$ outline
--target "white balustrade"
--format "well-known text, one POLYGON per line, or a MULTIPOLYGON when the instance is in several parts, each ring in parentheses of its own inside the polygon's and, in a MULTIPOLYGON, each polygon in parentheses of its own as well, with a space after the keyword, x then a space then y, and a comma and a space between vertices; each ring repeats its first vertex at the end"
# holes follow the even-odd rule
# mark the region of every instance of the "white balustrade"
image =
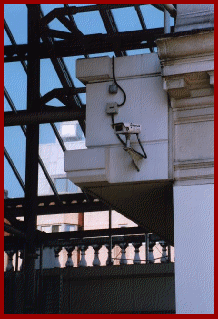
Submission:
POLYGON ((168 262, 167 249, 167 245, 165 241, 161 241, 159 242, 162 247, 162 250, 161 263, 166 263, 168 262))
POLYGON ((94 265, 92 266, 101 266, 101 263, 99 257, 99 251, 102 246, 103 245, 101 245, 96 244, 92 246, 94 250, 94 259, 92 264, 94 265))
POLYGON ((135 249, 135 253, 133 263, 136 264, 141 264, 141 261, 139 253, 139 248, 140 248, 142 244, 141 242, 137 243, 139 242, 133 242, 132 245, 133 245, 135 249))
POLYGON ((13 250, 8 250, 10 251, 6 251, 6 253, 8 257, 8 261, 6 269, 6 272, 13 271, 14 271, 13 261, 13 257, 15 253, 15 251, 13 250))
POLYGON ((24 267, 24 250, 20 250, 20 258, 22 261, 20 267, 20 271, 22 271, 24 267))
POLYGON ((110 266, 113 265, 114 262, 112 256, 112 250, 114 246, 113 244, 111 247, 111 244, 105 244, 106 247, 108 251, 108 257, 106 261, 106 266, 110 266))
POLYGON ((149 242, 149 257, 148 255, 149 258, 147 263, 154 263, 154 253, 153 249, 156 243, 154 242, 149 242))
MULTIPOLYGON (((65 263, 66 268, 70 267, 74 267, 74 263, 72 257, 73 252, 77 246, 81 253, 81 258, 79 262, 78 267, 87 267, 86 255, 86 251, 90 245, 94 249, 94 258, 92 264, 94 267, 101 266, 101 262, 100 258, 101 254, 99 252, 103 245, 107 248, 108 254, 106 262, 107 266, 114 264, 114 260, 112 257, 112 251, 117 244, 121 249, 121 257, 119 263, 121 265, 127 265, 128 261, 126 257, 126 248, 128 247, 128 243, 123 241, 124 237, 121 239, 118 237, 113 239, 113 243, 108 241, 104 243, 105 244, 100 243, 101 239, 96 243, 85 244, 81 243, 78 245, 70 243, 64 247, 67 253, 67 259, 65 263)), ((131 242, 134 248, 134 257, 132 251, 132 255, 127 258, 133 260, 133 264, 141 264, 142 262, 140 255, 140 248, 142 245, 143 240, 142 236, 140 237, 135 237, 132 242, 130 241, 131 237, 127 239, 129 243, 131 242)), ((154 256, 154 247, 156 243, 154 240, 149 241, 149 238, 146 242, 146 263, 151 263, 152 265, 155 261, 154 256)), ((168 253, 170 248, 165 241, 159 241, 160 246, 161 244, 162 250, 161 263, 165 263, 169 262, 170 257, 168 253)), ((16 250, 9 249, 5 252, 8 256, 8 263, 5 271, 14 271, 13 258, 16 250)), ((54 251, 54 268, 60 268, 61 266, 59 258, 59 255, 63 247, 59 245, 51 249, 54 251)), ((20 252, 20 259, 22 262, 20 267, 20 271, 22 271, 24 262, 24 251, 23 248, 20 252)), ((52 268, 51 264, 48 268, 52 268)))
POLYGON ((66 246, 65 248, 67 252, 67 256, 68 256, 67 260, 65 264, 66 267, 74 267, 74 264, 72 258, 72 252, 74 251, 75 247, 76 246, 66 246))
POLYGON ((125 256, 126 252, 126 249, 128 245, 127 243, 120 243, 119 245, 121 249, 121 254, 120 265, 126 265, 127 263, 126 254, 125 256))
POLYGON ((81 250, 81 259, 78 266, 81 267, 87 267, 87 263, 85 257, 85 251, 86 251, 88 247, 84 245, 79 245, 79 247, 81 250))
POLYGON ((62 247, 58 246, 56 247, 54 247, 55 260, 54 261, 54 268, 59 268, 61 267, 59 259, 59 254, 62 249, 62 247))

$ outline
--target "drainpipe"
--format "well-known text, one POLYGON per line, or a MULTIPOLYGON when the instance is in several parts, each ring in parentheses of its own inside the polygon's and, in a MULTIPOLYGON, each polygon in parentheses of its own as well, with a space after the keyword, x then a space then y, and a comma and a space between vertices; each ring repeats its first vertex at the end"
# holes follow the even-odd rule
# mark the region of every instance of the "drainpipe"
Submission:
POLYGON ((173 4, 162 4, 163 7, 169 12, 171 16, 175 18, 177 13, 177 12, 173 4))

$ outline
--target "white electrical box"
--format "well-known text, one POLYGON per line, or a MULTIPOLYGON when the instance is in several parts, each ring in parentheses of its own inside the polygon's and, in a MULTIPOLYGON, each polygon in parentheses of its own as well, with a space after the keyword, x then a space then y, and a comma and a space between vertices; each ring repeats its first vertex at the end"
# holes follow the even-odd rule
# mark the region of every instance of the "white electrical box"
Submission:
POLYGON ((118 107, 117 103, 107 103, 106 106, 106 113, 109 114, 118 114, 118 107))

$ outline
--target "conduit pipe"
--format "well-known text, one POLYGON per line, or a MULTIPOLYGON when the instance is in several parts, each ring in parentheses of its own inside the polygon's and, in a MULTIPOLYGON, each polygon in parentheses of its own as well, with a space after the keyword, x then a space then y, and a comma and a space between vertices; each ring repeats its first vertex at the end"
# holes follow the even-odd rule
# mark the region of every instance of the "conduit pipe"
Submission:
POLYGON ((177 13, 177 12, 173 4, 162 4, 165 9, 169 12, 171 16, 175 18, 177 13))

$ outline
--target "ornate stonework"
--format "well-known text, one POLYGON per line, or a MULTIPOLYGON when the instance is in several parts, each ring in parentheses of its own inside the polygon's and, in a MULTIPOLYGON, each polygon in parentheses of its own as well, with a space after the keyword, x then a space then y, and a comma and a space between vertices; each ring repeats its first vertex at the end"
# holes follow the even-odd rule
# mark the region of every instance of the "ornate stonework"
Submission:
POLYGON ((169 94, 172 110, 171 120, 172 162, 173 179, 176 185, 187 185, 196 184, 213 183, 214 175, 213 129, 214 123, 214 31, 202 31, 200 32, 175 37, 168 37, 157 40, 158 52, 162 67, 163 87, 169 94))

